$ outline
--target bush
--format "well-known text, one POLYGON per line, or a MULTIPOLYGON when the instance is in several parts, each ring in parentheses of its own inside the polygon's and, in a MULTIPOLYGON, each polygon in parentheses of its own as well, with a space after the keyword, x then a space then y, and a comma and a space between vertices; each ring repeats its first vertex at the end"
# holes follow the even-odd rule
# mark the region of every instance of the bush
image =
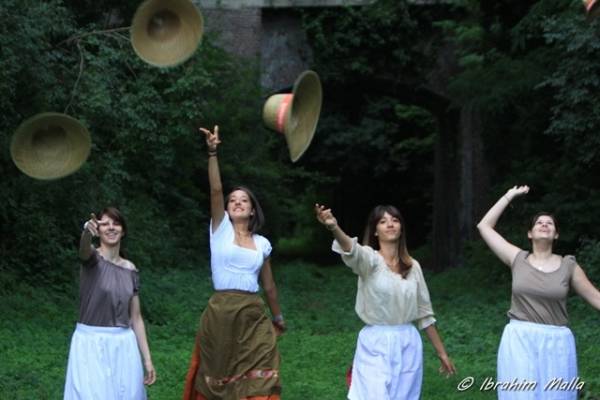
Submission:
POLYGON ((585 239, 581 241, 581 245, 577 253, 577 259, 578 263, 584 270, 588 277, 596 287, 600 286, 600 240, 585 239))

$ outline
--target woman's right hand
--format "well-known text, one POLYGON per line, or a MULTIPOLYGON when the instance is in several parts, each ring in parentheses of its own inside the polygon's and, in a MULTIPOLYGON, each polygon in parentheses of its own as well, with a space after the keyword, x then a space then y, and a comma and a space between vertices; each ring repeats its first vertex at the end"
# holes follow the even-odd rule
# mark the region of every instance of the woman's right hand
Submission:
POLYGON ((522 185, 524 186, 515 186, 509 189, 505 195, 509 201, 509 202, 513 200, 514 198, 528 193, 530 188, 526 185, 522 185))
POLYGON ((315 206, 315 210, 316 216, 318 221, 324 225, 329 230, 334 230, 337 225, 337 220, 333 215, 331 209, 326 209, 325 206, 321 205, 317 203, 315 206))
POLYGON ((98 236, 99 221, 97 219, 94 213, 90 213, 90 219, 84 223, 84 232, 88 232, 90 234, 94 237, 98 236))
POLYGON ((215 125, 213 132, 207 129, 200 127, 199 130, 204 133, 206 137, 206 141, 209 153, 210 152, 216 152, 218 144, 222 143, 221 142, 219 138, 219 130, 218 125, 215 125))

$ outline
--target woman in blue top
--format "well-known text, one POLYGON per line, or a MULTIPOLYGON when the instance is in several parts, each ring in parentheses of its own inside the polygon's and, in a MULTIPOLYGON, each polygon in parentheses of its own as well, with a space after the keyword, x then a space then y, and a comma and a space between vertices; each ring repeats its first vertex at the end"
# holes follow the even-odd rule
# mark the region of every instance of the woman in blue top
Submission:
POLYGON ((276 345, 276 336, 286 329, 277 299, 277 292, 271 269, 270 259, 271 245, 266 238, 256 233, 263 223, 264 219, 260 205, 251 191, 244 187, 236 187, 224 199, 217 157, 217 146, 221 143, 216 125, 213 132, 200 128, 205 135, 208 148, 208 169, 211 205, 210 241, 212 278, 215 292, 211 297, 202 317, 195 350, 186 384, 184 399, 254 399, 279 399, 281 388, 279 380, 279 355, 276 345), (267 303, 273 316, 272 321, 264 314, 264 303, 259 294, 259 276, 266 295, 267 303))

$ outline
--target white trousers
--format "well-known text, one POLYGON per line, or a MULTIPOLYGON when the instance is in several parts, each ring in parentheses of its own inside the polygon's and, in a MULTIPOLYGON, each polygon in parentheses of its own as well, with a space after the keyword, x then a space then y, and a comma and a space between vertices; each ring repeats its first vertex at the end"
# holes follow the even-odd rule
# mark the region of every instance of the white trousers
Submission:
POLYGON ((91 326, 78 323, 71 341, 64 394, 64 400, 146 400, 146 394, 143 382, 143 369, 135 335, 132 329, 117 327, 103 327, 91 326))
POLYGON ((423 370, 423 348, 420 334, 412 324, 404 324, 392 326, 365 326, 359 333, 353 365, 351 386, 348 395, 349 400, 415 400, 420 398, 423 370))
POLYGON ((576 400, 577 392, 573 383, 577 381, 577 363, 574 337, 570 329, 564 326, 557 326, 512 320, 504 328, 498 353, 498 370, 497 383, 505 383, 504 387, 498 386, 498 399, 505 400, 576 400))

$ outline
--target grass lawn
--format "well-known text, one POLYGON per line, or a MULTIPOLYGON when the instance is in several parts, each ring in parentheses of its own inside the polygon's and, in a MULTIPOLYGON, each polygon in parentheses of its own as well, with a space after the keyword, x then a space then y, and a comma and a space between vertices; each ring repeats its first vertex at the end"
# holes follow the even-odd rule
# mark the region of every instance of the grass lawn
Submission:
MULTIPOLYGON (((362 324, 353 311, 357 278, 342 265, 324 267, 298 261, 281 263, 274 259, 275 273, 281 302, 289 329, 279 342, 282 361, 283 398, 287 400, 346 399, 345 373, 352 360, 356 338, 362 324)), ((423 399, 495 399, 495 392, 477 390, 486 377, 495 377, 496 353, 510 299, 510 288, 499 264, 494 264, 489 272, 466 267, 427 277, 440 332, 450 355, 460 372, 447 380, 436 372, 439 365, 432 348, 424 335, 425 361, 423 399), (462 392, 457 391, 458 382, 471 376, 476 381, 472 389, 462 392)), ((77 290, 75 281, 69 295, 23 285, 4 290, 0 307, 0 399, 61 399, 70 338, 76 321, 77 290)), ((169 400, 180 399, 199 316, 211 293, 208 269, 204 266, 198 270, 152 271, 142 270, 142 304, 158 381, 147 390, 150 399, 169 400)), ((577 343, 580 380, 585 381, 585 392, 581 397, 587 399, 600 398, 600 314, 577 297, 569 300, 569 310, 577 343)))

